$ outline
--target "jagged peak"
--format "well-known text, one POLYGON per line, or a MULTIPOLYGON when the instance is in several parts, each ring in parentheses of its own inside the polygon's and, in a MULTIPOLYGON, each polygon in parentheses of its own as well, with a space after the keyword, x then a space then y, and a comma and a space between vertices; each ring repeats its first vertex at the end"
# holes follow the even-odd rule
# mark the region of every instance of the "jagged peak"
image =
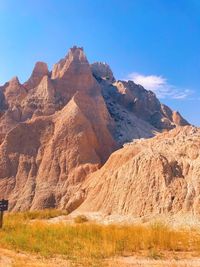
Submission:
POLYGON ((184 119, 178 111, 173 111, 172 117, 173 121, 176 125, 184 126, 189 125, 188 121, 184 119))
POLYGON ((39 61, 40 62, 36 62, 36 63, 33 70, 31 75, 27 82, 24 83, 24 85, 28 90, 33 89, 39 84, 43 77, 49 75, 49 72, 47 64, 43 62, 39 61))
POLYGON ((84 51, 84 48, 83 47, 79 47, 75 45, 69 49, 73 51, 79 50, 84 51))
POLYGON ((87 61, 87 60, 86 56, 82 47, 78 47, 74 46, 75 47, 70 48, 68 55, 68 56, 72 55, 74 60, 83 61, 87 61))
POLYGON ((47 64, 44 62, 39 61, 37 62, 36 63, 33 70, 32 75, 35 74, 39 74, 48 75, 48 73, 49 73, 47 64))
POLYGON ((68 53, 65 58, 61 59, 58 63, 53 66, 52 74, 51 78, 54 79, 63 77, 65 73, 69 68, 71 66, 75 65, 79 67, 79 68, 83 66, 87 66, 87 64, 89 69, 89 64, 83 49, 82 47, 72 46, 74 47, 70 48, 68 53))
POLYGON ((8 82, 9 86, 13 86, 20 85, 20 84, 19 80, 17 76, 15 76, 8 82))
POLYGON ((95 78, 99 79, 98 78, 105 80, 107 80, 107 81, 112 83, 115 82, 115 79, 112 71, 109 65, 105 62, 94 62, 91 66, 92 72, 95 77, 95 78))

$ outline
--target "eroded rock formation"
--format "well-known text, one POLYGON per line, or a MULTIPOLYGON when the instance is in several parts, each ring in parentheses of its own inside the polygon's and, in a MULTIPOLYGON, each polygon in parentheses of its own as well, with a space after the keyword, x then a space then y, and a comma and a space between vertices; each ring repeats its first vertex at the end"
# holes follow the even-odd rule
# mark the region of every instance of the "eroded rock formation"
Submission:
MULTIPOLYGON (((20 84, 17 76, 0 88, 0 198, 9 198, 11 210, 39 209, 50 207, 67 208, 71 211, 80 205, 85 198, 85 191, 78 190, 89 175, 100 168, 112 153, 125 143, 130 142, 134 139, 151 137, 163 130, 169 130, 177 126, 188 124, 178 112, 174 112, 169 108, 160 103, 155 94, 132 82, 116 81, 109 66, 104 63, 89 64, 82 48, 72 47, 65 58, 59 61, 50 73, 46 64, 41 62, 36 63, 31 76, 25 84, 20 84), (80 195, 75 201, 73 197, 76 191, 80 195)), ((121 158, 126 157, 127 150, 121 158)), ((121 203, 118 208, 121 213, 121 203)), ((104 190, 102 196, 106 197, 104 190)), ((92 192, 89 191, 88 198, 92 192)))
POLYGON ((100 212, 107 215, 112 214, 130 215, 139 216, 161 214, 173 214, 189 212, 195 215, 200 215, 200 129, 189 126, 184 127, 179 127, 169 132, 163 133, 153 138, 145 140, 138 140, 113 153, 102 168, 89 176, 89 178, 82 187, 81 192, 85 192, 85 200, 78 210, 81 212, 100 212))

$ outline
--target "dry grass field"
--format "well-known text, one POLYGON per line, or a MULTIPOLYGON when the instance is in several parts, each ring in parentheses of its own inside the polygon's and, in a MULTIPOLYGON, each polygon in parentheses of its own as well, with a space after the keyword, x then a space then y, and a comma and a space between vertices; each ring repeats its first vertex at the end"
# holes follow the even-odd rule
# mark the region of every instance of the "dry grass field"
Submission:
MULTIPOLYGON (((200 256, 200 231, 196 229, 190 230, 185 230, 181 229, 177 230, 172 229, 161 223, 155 223, 147 225, 133 225, 129 226, 115 225, 104 225, 96 224, 86 220, 75 220, 74 224, 59 223, 53 224, 43 220, 66 214, 61 211, 51 210, 43 211, 7 214, 4 219, 4 227, 0 232, 0 247, 6 251, 11 251, 30 254, 34 257, 42 257, 46 261, 50 261, 55 258, 64 260, 63 266, 158 266, 162 266, 162 260, 177 260, 185 258, 187 259, 200 256), (134 265, 138 257, 146 258, 149 262, 154 262, 154 265, 134 265), (132 265, 130 260, 132 256, 132 265), (109 259, 118 259, 111 261, 109 259)), ((177 265, 174 262, 172 266, 194 266, 192 265, 177 265)), ((57 266, 48 263, 40 266, 57 266)), ((168 266, 167 263, 163 266, 168 266)))

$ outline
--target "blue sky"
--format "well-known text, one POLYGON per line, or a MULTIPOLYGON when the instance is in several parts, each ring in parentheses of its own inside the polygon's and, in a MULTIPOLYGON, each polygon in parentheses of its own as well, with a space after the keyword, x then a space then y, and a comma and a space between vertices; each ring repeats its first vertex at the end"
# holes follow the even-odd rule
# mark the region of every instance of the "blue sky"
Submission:
POLYGON ((49 68, 67 53, 68 48, 75 44, 84 47, 89 61, 105 61, 110 65, 117 79, 132 79, 144 85, 157 93, 162 102, 181 112, 192 124, 200 125, 200 0, 194 0, 101 0, 0 0, 0 85, 17 75, 21 82, 25 81, 30 75, 36 61, 44 61, 48 63, 49 68))

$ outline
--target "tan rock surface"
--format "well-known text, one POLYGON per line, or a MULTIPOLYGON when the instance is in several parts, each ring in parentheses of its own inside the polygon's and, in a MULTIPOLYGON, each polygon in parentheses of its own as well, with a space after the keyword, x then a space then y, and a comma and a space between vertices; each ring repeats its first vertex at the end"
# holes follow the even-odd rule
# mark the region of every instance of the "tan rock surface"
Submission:
POLYGON ((132 82, 115 81, 112 71, 107 64, 99 63, 89 64, 82 48, 74 46, 65 58, 59 61, 50 73, 46 64, 42 62, 37 62, 30 78, 22 85, 16 77, 0 88, 0 198, 4 197, 10 199, 10 209, 18 210, 27 209, 36 209, 48 207, 68 208, 71 212, 83 202, 85 194, 85 189, 80 191, 78 189, 89 174, 95 171, 104 164, 113 151, 117 149, 125 143, 140 138, 148 138, 153 136, 164 129, 170 129, 179 125, 188 124, 178 112, 174 112, 166 106, 162 105, 153 93, 132 82))
POLYGON ((172 214, 183 212, 190 212, 195 215, 200 215, 200 154, 199 150, 200 146, 200 129, 193 127, 187 126, 185 127, 180 127, 171 131, 159 135, 151 139, 145 140, 140 140, 128 145, 112 154, 104 166, 96 172, 90 175, 83 188, 81 189, 86 191, 85 200, 78 210, 81 212, 86 211, 101 212, 107 214, 121 214, 139 216, 161 214, 159 213, 172 214))
POLYGON ((14 77, 14 78, 10 80, 4 90, 4 94, 6 103, 9 107, 11 107, 20 103, 22 99, 26 97, 27 93, 25 88, 21 85, 17 77, 14 77))
POLYGON ((42 62, 38 62, 36 63, 30 78, 24 83, 24 87, 28 89, 29 90, 34 88, 39 85, 40 82, 44 76, 49 75, 48 67, 46 63, 42 62))
MULTIPOLYGON (((1 196, 10 200, 10 208, 16 210, 33 208, 58 207, 64 207, 68 201, 70 196, 73 192, 72 187, 83 181, 87 174, 99 168, 105 161, 115 148, 115 144, 106 126, 97 113, 93 110, 94 114, 88 115, 79 103, 80 99, 78 95, 70 101, 64 109, 52 116, 46 117, 39 117, 27 123, 20 124, 8 133, 4 141, 0 147, 0 188, 1 196), (95 130, 93 115, 99 128, 95 130)), ((98 107, 98 103, 93 101, 89 97, 81 95, 81 98, 85 103, 98 107)))

